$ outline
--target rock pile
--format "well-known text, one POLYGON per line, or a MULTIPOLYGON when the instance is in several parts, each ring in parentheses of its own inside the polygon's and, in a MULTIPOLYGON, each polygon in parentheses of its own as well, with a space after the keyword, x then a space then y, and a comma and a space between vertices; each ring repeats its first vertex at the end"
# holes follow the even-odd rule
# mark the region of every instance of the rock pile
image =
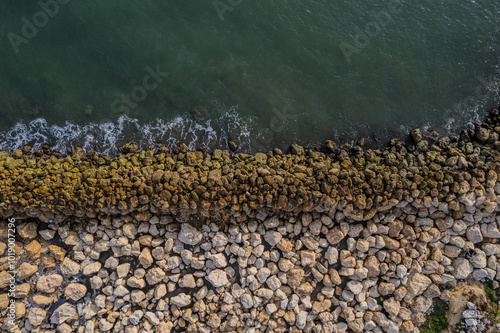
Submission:
POLYGON ((461 323, 457 326, 456 333, 473 333, 492 332, 491 328, 496 331, 500 328, 500 324, 490 322, 491 319, 488 319, 489 315, 486 311, 479 310, 476 305, 470 302, 467 303, 467 309, 463 310, 461 323))
POLYGON ((9 326, 6 315, 10 300, 8 293, 7 223, 0 224, 0 308, 2 330, 49 332, 122 332, 417 332, 435 297, 446 298, 440 287, 465 281, 500 280, 500 140, 500 117, 495 109, 488 121, 457 139, 442 138, 432 144, 418 131, 412 131, 412 146, 395 142, 383 152, 345 146, 329 155, 293 145, 290 156, 277 151, 253 156, 216 151, 211 156, 178 148, 173 155, 165 148, 136 153, 132 144, 114 159, 75 151, 72 156, 16 151, 11 155, 0 153, 0 215, 17 218, 15 327, 9 326))
MULTIPOLYGON (((244 222, 237 223, 238 213, 221 230, 215 222, 198 229, 186 223, 179 225, 166 216, 141 223, 128 216, 88 220, 87 225, 79 224, 71 227, 65 223, 42 224, 39 231, 35 222, 20 223, 19 230, 35 230, 35 234, 25 236, 16 249, 23 262, 19 268, 17 312, 18 326, 30 331, 37 328, 48 329, 58 324, 58 332, 167 332, 182 329, 191 332, 253 332, 262 331, 285 332, 418 332, 416 326, 422 324, 434 298, 441 296, 440 286, 454 285, 460 280, 500 279, 500 248, 498 230, 500 222, 496 215, 487 212, 484 202, 474 205, 476 219, 454 220, 445 216, 450 212, 431 205, 422 207, 402 202, 398 206, 367 221, 355 222, 340 214, 301 213, 298 218, 263 214, 256 214, 244 222), (461 248, 475 248, 476 254, 472 257, 464 257, 461 248), (449 220, 447 229, 440 227, 439 219, 449 220), (430 217, 417 217, 425 209, 430 217), (61 239, 60 245, 53 245, 56 237, 61 239), (479 230, 471 236, 470 229, 479 230)), ((479 328, 483 324, 467 310, 467 324, 479 328)), ((6 311, 8 303, 7 294, 1 294, 0 311, 6 311)), ((500 202, 500 185, 496 185, 494 202, 500 202)), ((0 231, 1 237, 7 234, 4 224, 0 231)), ((2 329, 9 328, 4 320, 2 329)))
MULTIPOLYGON (((402 201, 427 206, 448 205, 454 219, 461 219, 478 198, 484 198, 488 211, 493 212, 497 206, 489 198, 500 171, 500 117, 497 110, 492 110, 487 121, 478 125, 475 130, 464 131, 459 138, 443 137, 435 140, 426 138, 418 131, 411 132, 413 143, 407 146, 394 140, 386 149, 363 149, 359 144, 352 147, 348 144, 327 154, 292 144, 292 154, 284 154, 277 149, 266 154, 258 153, 254 156, 246 154, 231 155, 229 151, 214 150, 212 154, 205 154, 200 151, 189 152, 184 144, 171 151, 167 146, 134 153, 136 145, 131 144, 115 158, 75 149, 70 156, 44 149, 31 153, 30 148, 0 153, 0 216, 35 217, 44 222, 65 220, 70 217, 87 218, 129 214, 139 221, 149 221, 153 216, 171 215, 178 221, 203 223, 208 220, 226 223, 235 211, 240 213, 239 223, 246 219, 247 212, 254 211, 275 214, 284 211, 296 216, 301 212, 339 212, 354 221, 368 221, 378 212, 386 212, 402 201)), ((472 230, 471 237, 477 234, 477 230, 472 230)))

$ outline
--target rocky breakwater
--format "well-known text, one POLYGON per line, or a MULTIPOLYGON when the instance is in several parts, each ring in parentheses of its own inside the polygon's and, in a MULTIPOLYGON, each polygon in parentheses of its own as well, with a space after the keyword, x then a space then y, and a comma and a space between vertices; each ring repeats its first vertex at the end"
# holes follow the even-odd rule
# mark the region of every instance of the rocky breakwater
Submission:
POLYGON ((219 151, 206 155, 179 147, 172 152, 163 147, 135 153, 136 147, 128 144, 115 159, 75 150, 70 157, 47 151, 0 154, 0 211, 4 217, 16 217, 19 234, 14 247, 17 258, 15 325, 10 327, 6 316, 9 303, 6 253, 8 229, 6 223, 0 225, 0 305, 2 328, 20 331, 99 332, 287 332, 417 332, 436 297, 447 300, 448 292, 439 288, 465 281, 500 280, 500 182, 500 117, 495 109, 484 123, 454 139, 423 136, 417 129, 411 133, 412 145, 394 141, 386 150, 365 150, 360 146, 336 148, 332 142, 326 142, 329 154, 293 146, 291 155, 277 151, 253 156, 219 151), (463 249, 475 249, 472 256, 464 255, 463 249))
POLYGON ((354 221, 368 221, 379 212, 386 212, 404 201, 415 205, 432 206, 446 205, 458 220, 479 199, 494 212, 497 204, 491 199, 500 169, 500 124, 498 110, 492 110, 487 121, 455 138, 430 136, 425 138, 418 129, 411 132, 411 145, 395 140, 385 149, 363 149, 362 142, 353 146, 345 143, 339 150, 331 140, 324 145, 326 153, 292 145, 291 154, 284 154, 279 150, 254 155, 240 154, 233 155, 228 151, 214 150, 212 154, 205 154, 200 151, 189 151, 185 145, 173 148, 155 147, 137 153, 137 144, 131 143, 121 148, 121 154, 113 158, 91 151, 86 153, 77 148, 69 155, 44 149, 31 152, 30 147, 10 153, 0 151, 0 217, 34 217, 44 222, 63 221, 69 217, 82 218, 94 218, 117 215, 129 215, 140 221, 149 221, 153 215, 174 215, 177 221, 199 224, 207 221, 225 223, 231 216, 238 215, 238 222, 244 222, 249 211, 262 211, 269 214, 284 212, 295 216, 302 212, 340 213, 354 221))

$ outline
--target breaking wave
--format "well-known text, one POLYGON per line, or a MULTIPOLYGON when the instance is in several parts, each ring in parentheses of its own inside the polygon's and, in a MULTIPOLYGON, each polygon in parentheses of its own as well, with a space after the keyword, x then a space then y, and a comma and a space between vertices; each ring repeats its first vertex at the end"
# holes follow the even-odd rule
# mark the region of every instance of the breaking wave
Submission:
POLYGON ((64 152, 69 148, 81 147, 86 151, 94 149, 99 152, 112 156, 118 152, 118 148, 127 142, 134 141, 138 142, 141 148, 160 143, 166 146, 174 146, 183 142, 193 150, 203 145, 209 148, 226 147, 228 140, 236 140, 242 149, 247 150, 250 144, 251 119, 245 119, 238 115, 234 107, 219 118, 199 121, 187 115, 179 116, 169 120, 158 119, 149 123, 142 124, 136 119, 121 115, 115 122, 91 123, 80 125, 67 121, 64 125, 48 124, 45 119, 39 118, 27 123, 20 122, 7 131, 0 133, 0 150, 9 151, 20 149, 29 144, 33 150, 40 149, 44 144, 48 144, 54 149, 64 152))

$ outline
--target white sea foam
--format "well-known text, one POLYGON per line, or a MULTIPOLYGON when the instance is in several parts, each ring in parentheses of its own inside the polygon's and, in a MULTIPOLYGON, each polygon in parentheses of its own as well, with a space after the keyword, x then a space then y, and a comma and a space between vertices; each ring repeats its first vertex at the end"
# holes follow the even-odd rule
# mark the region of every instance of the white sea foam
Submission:
POLYGON ((97 147, 97 151, 112 155, 116 154, 120 146, 132 140, 138 142, 141 148, 160 143, 167 146, 172 146, 183 143, 193 150, 203 145, 209 148, 220 147, 226 147, 229 134, 244 150, 249 149, 250 144, 251 120, 243 118, 237 113, 235 107, 231 109, 218 119, 211 119, 200 121, 195 121, 189 116, 178 116, 169 120, 158 119, 149 123, 141 124, 138 120, 125 116, 120 116, 115 122, 97 123, 90 123, 83 125, 76 124, 68 121, 63 125, 49 125, 45 119, 39 118, 27 123, 18 123, 8 131, 0 133, 0 150, 10 151, 21 148, 26 145, 31 145, 34 150, 41 148, 43 144, 47 143, 61 152, 65 152, 68 147, 81 147, 87 151, 97 147))

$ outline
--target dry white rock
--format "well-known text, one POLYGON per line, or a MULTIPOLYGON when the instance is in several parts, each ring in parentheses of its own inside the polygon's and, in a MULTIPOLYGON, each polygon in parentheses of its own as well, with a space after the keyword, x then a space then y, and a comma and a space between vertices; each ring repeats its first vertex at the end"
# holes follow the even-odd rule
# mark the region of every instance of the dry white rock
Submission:
POLYGON ((458 258, 457 257, 454 261, 455 274, 454 274, 456 279, 464 279, 468 278, 471 273, 472 273, 474 269, 471 263, 466 259, 462 257, 458 258))
POLYGON ((219 269, 215 269, 210 272, 207 277, 207 279, 215 288, 221 287, 228 283, 227 275, 225 271, 219 269))
POLYGON ((363 286, 361 282, 354 280, 347 282, 347 288, 351 291, 356 295, 358 295, 362 292, 363 288, 363 286))
POLYGON ((201 232, 187 223, 183 223, 181 227, 181 229, 179 233, 178 238, 182 243, 187 244, 193 246, 197 244, 202 240, 203 236, 201 232))
POLYGON ((265 241, 272 247, 278 244, 282 237, 282 236, 279 232, 275 231, 267 231, 264 236, 265 241))
POLYGON ((90 264, 84 267, 83 268, 83 272, 82 270, 83 275, 89 275, 96 274, 101 268, 102 264, 99 262, 94 262, 90 264))
POLYGON ((55 310, 50 319, 51 323, 56 325, 64 323, 64 322, 72 319, 76 315, 76 311, 75 306, 68 303, 64 303, 55 310))
POLYGON ((212 261, 217 268, 225 268, 227 265, 227 261, 225 255, 222 253, 218 253, 214 255, 210 254, 212 253, 207 252, 207 253, 205 256, 206 259, 212 260, 212 261))
POLYGON ((46 311, 40 308, 30 308, 28 311, 27 318, 29 322, 32 326, 36 327, 42 324, 43 320, 44 320, 46 315, 46 311))
POLYGON ((181 293, 171 298, 171 303, 179 307, 183 307, 188 306, 191 302, 191 296, 184 293, 181 293))
POLYGON ((474 225, 474 226, 467 228, 466 235, 467 233, 467 239, 473 243, 478 243, 482 241, 483 240, 483 236, 481 232, 480 228, 478 225, 474 225))

